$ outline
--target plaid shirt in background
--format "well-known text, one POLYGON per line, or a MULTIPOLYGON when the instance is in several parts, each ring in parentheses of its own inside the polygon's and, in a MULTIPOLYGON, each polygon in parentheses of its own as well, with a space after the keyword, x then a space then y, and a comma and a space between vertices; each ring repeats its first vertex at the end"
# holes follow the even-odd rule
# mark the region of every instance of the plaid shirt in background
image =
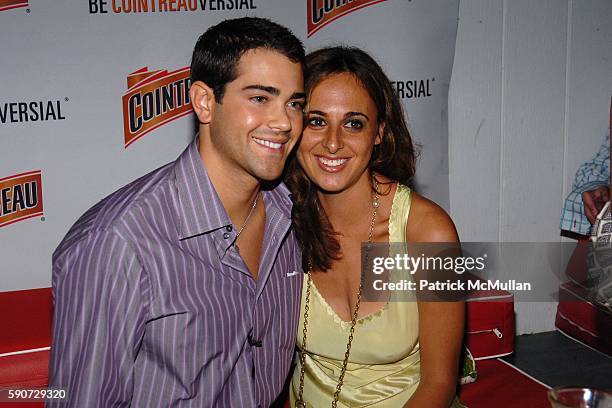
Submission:
POLYGON ((603 185, 609 185, 610 167, 610 140, 607 136, 595 157, 590 161, 583 164, 578 168, 573 185, 572 190, 567 197, 561 214, 560 229, 570 231, 587 236, 590 232, 591 225, 584 214, 583 204, 581 196, 582 192, 594 189, 603 185))

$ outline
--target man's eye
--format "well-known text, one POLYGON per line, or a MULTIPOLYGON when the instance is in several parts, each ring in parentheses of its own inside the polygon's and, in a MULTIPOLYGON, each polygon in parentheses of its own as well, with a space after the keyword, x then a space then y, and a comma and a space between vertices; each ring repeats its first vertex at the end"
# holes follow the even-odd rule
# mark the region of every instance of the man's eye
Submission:
POLYGON ((360 130, 363 128, 363 124, 362 121, 355 119, 351 119, 353 120, 349 120, 345 125, 347 127, 354 130, 360 130))
POLYGON ((290 107, 297 110, 303 110, 304 106, 304 102, 300 101, 290 101, 289 104, 290 107))
POLYGON ((267 97, 263 96, 255 96, 250 98, 251 100, 252 101, 256 103, 263 103, 267 101, 267 97))
POLYGON ((320 127, 324 125, 325 123, 323 119, 318 117, 313 117, 308 119, 308 125, 312 127, 320 127))

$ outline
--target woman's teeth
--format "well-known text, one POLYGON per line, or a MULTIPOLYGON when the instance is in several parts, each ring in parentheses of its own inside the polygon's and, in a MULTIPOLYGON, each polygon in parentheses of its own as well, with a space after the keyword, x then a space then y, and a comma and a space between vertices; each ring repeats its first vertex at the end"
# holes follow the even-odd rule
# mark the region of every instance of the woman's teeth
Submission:
POLYGON ((327 159, 322 157, 318 157, 319 161, 323 164, 329 167, 336 167, 341 165, 345 163, 348 159, 327 159))

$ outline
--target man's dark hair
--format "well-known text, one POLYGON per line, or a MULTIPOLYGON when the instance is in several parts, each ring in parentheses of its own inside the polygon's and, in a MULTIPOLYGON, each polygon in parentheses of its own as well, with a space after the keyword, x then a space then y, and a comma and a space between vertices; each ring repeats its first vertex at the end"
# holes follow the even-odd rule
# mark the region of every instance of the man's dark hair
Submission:
POLYGON ((213 90, 216 101, 220 103, 223 97, 226 84, 237 78, 236 67, 243 54, 250 50, 261 48, 275 51, 304 66, 305 52, 301 41, 290 32, 287 28, 267 19, 254 17, 245 17, 226 20, 210 28, 198 39, 193 52, 191 66, 191 76, 192 82, 201 81, 205 83, 213 90))

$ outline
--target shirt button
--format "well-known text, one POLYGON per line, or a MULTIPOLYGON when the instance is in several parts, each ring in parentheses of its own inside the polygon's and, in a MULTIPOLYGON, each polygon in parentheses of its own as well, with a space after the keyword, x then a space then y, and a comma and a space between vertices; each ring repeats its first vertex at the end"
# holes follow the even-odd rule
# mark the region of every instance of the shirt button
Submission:
POLYGON ((225 226, 227 227, 225 228, 227 232, 231 232, 233 228, 232 227, 231 225, 227 225, 229 226, 225 226))
POLYGON ((226 233, 223 234, 223 238, 226 239, 228 239, 230 236, 230 234, 226 232, 226 233))

